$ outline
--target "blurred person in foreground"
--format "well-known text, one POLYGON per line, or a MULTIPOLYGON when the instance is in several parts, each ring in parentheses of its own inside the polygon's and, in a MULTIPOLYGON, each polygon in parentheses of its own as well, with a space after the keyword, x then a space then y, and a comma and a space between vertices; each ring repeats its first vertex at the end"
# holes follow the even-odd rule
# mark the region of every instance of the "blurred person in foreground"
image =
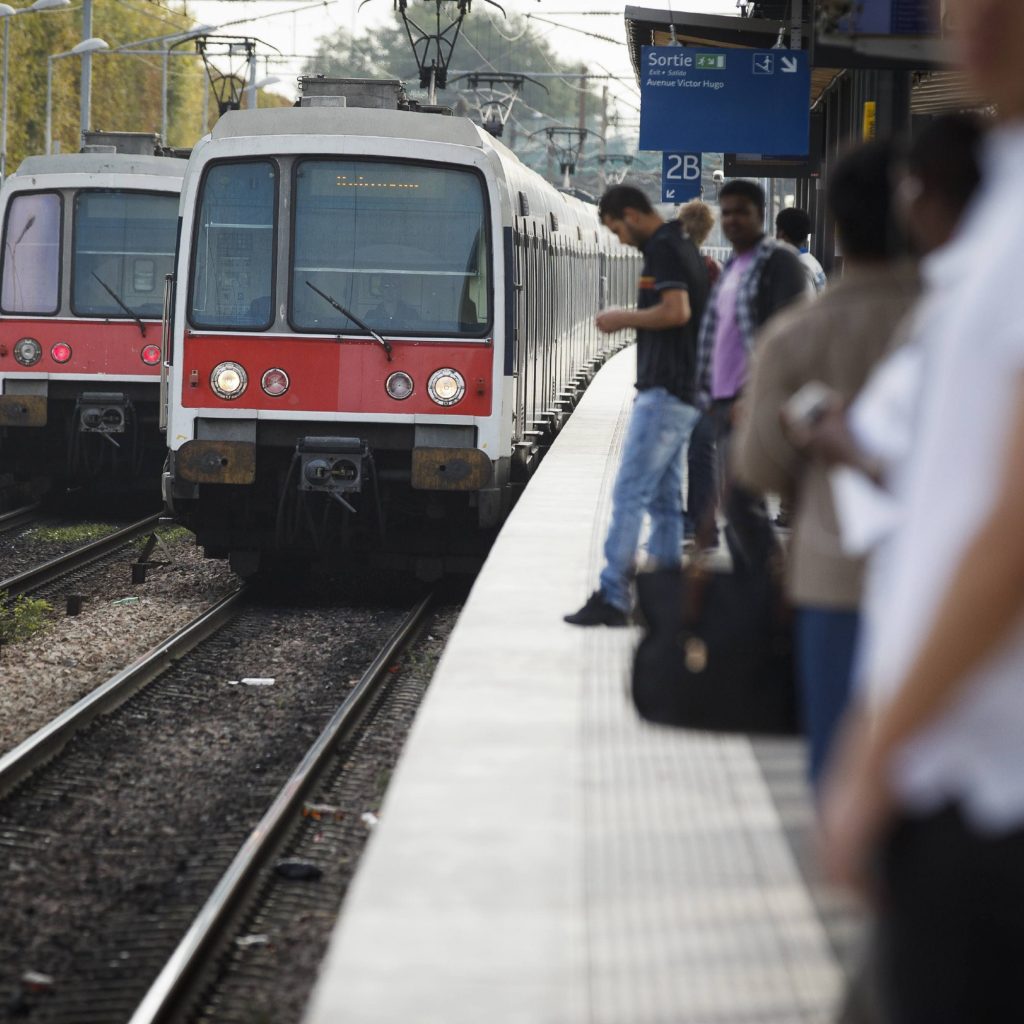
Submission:
MULTIPOLYGON (((894 351, 881 363, 849 409, 838 402, 830 404, 812 428, 791 436, 810 454, 833 465, 852 468, 889 498, 898 499, 901 464, 911 447, 927 347, 945 318, 950 292, 947 281, 955 282, 962 274, 963 258, 956 244, 957 231, 982 179, 978 161, 985 128, 980 117, 969 112, 936 116, 916 137, 901 162, 895 181, 894 213, 914 252, 922 258, 921 272, 929 286, 926 296, 894 336, 894 351)), ((882 542, 895 514, 887 498, 880 505, 890 507, 877 524, 858 522, 854 536, 844 536, 844 546, 865 554, 882 542)), ((833 475, 833 487, 841 498, 851 485, 849 473, 841 481, 833 475)), ((879 498, 869 498, 869 506, 879 509, 879 498)))
POLYGON ((599 203, 600 221, 623 243, 641 249, 643 260, 636 309, 606 309, 596 316, 596 327, 605 334, 631 328, 637 333, 637 393, 629 421, 612 497, 612 516, 604 547, 605 563, 598 588, 578 611, 564 617, 567 623, 582 626, 626 626, 632 605, 631 587, 644 515, 650 516, 651 528, 646 547, 649 560, 664 568, 679 564, 683 534, 680 512, 683 449, 698 417, 696 382, 697 327, 707 296, 707 274, 695 245, 675 225, 664 222, 641 191, 625 184, 609 188, 599 203))
MULTIPOLYGON (((687 492, 684 510, 684 538, 695 539, 697 525, 691 511, 701 500, 701 481, 713 480, 716 471, 715 454, 715 427, 713 418, 706 413, 702 413, 691 434, 687 448, 687 492)), ((678 221, 688 236, 699 249, 705 242, 714 224, 714 213, 709 205, 700 200, 693 200, 680 207, 678 221)), ((707 269, 709 285, 713 288, 722 273, 722 265, 709 254, 702 254, 707 269)))
POLYGON ((787 591, 796 610, 796 653, 804 722, 809 742, 809 775, 818 785, 835 728, 847 705, 858 633, 863 563, 843 553, 829 483, 829 463, 807 457, 789 440, 782 418, 795 395, 817 389, 831 401, 849 404, 888 349, 893 333, 919 293, 917 270, 905 257, 891 214, 891 183, 894 166, 894 146, 882 141, 851 150, 836 166, 828 183, 828 203, 845 261, 844 272, 814 303, 801 304, 776 316, 759 336, 733 450, 732 470, 739 483, 756 492, 793 495, 793 532, 787 559, 787 591))
MULTIPOLYGON (((793 246, 798 252, 809 281, 815 293, 820 295, 827 285, 827 280, 823 267, 810 251, 809 246, 812 224, 809 214, 804 209, 789 206, 778 213, 775 223, 777 239, 793 246)), ((779 512, 774 521, 775 525, 784 528, 791 528, 793 524, 793 511, 787 497, 782 495, 779 512)))
POLYGON ((876 705, 870 716, 861 710, 849 721, 826 780, 822 833, 825 864, 834 879, 864 888, 877 884, 882 981, 890 1020, 903 1024, 1002 1023, 1024 1019, 1024 994, 1015 969, 1024 957, 1024 535, 1024 296, 1019 284, 1018 253, 1024 214, 1024 75, 1024 4, 1017 0, 948 0, 947 9, 971 84, 996 106, 1000 123, 985 147, 982 188, 956 241, 961 273, 943 282, 950 292, 945 316, 929 341, 914 442, 906 460, 899 524, 888 544, 888 587, 873 597, 878 603, 862 657, 862 669, 876 705))
MULTIPOLYGON (((735 178, 719 190, 722 233, 734 248, 710 297, 700 326, 698 387, 714 425, 718 468, 725 470, 728 442, 732 434, 734 409, 747 382, 749 361, 754 350, 757 332, 771 317, 790 304, 813 293, 797 253, 789 245, 768 237, 764 229, 765 193, 757 183, 735 178)), ((688 511, 698 530, 698 543, 709 545, 717 541, 717 529, 713 526, 719 487, 716 473, 700 473, 692 478, 688 511)), ((735 544, 746 531, 744 521, 755 515, 766 515, 738 488, 731 488, 728 517, 733 528, 730 544, 734 558, 742 561, 746 555, 735 544)))
POLYGON ((816 293, 822 292, 828 282, 821 264, 810 251, 809 244, 812 226, 808 212, 796 207, 790 207, 780 211, 776 217, 776 238, 793 246, 797 250, 808 277, 816 293))

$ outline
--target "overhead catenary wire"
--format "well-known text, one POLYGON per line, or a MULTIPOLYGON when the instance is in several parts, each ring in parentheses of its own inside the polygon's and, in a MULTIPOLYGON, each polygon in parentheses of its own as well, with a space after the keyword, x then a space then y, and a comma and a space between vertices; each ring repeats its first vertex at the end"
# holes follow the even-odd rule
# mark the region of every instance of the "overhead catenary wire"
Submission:
POLYGON ((528 14, 524 16, 529 19, 552 25, 556 28, 580 34, 616 45, 623 45, 623 40, 597 33, 551 21, 538 15, 528 14))

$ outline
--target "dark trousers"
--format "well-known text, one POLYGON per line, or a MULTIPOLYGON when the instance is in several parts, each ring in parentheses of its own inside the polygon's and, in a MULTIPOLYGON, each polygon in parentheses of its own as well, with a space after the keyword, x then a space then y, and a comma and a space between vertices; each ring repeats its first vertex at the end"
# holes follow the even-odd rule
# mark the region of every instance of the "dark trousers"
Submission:
POLYGON ((695 531, 699 531, 706 518, 714 516, 719 504, 723 473, 720 467, 724 467, 731 426, 732 402, 719 400, 712 403, 709 409, 702 414, 691 435, 687 455, 687 519, 695 531))
POLYGON ((700 542, 703 533, 711 541, 718 535, 713 526, 720 501, 727 521, 726 539, 736 570, 742 572, 748 567, 759 567, 776 551, 777 545, 768 522, 767 510, 762 498, 726 479, 733 428, 732 418, 735 399, 714 400, 695 428, 694 434, 698 435, 700 464, 696 481, 690 478, 688 512, 700 542), (707 459, 710 437, 711 460, 707 459))
POLYGON ((710 411, 702 414, 691 434, 687 450, 687 479, 686 516, 688 532, 696 533, 702 516, 717 506, 717 494, 718 488, 716 450, 716 424, 710 411))
POLYGON ((898 821, 881 850, 881 891, 877 957, 887 1024, 1013 1024, 1024 1020, 1024 985, 1021 980, 1021 966, 1024 962, 1024 828, 994 837, 977 834, 954 807, 948 807, 927 817, 905 817, 898 821))
POLYGON ((809 749, 809 774, 812 784, 818 787, 838 723, 848 703, 859 624, 858 612, 820 607, 800 606, 796 612, 796 635, 797 673, 801 697, 802 716, 809 749))

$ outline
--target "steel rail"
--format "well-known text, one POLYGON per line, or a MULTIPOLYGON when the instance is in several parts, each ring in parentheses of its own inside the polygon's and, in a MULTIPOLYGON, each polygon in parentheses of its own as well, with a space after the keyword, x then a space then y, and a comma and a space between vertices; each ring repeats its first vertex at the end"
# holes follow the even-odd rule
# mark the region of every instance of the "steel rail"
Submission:
POLYGON ((94 562, 138 536, 154 529, 162 517, 162 512, 143 519, 58 557, 0 582, 0 593, 6 592, 8 597, 14 597, 39 588, 70 572, 94 562))
POLYGON ((58 753, 73 735, 98 716, 108 713, 155 679, 170 666, 219 629, 236 614, 245 592, 244 586, 235 591, 113 676, 9 752, 0 757, 0 797, 6 795, 11 789, 58 753))
POLYGON ((35 502, 0 515, 0 531, 12 530, 28 524, 34 520, 40 507, 40 503, 35 502))
POLYGON ((234 923, 263 868, 295 822, 303 799, 343 737, 359 723, 371 697, 377 692, 390 664, 423 619, 432 599, 430 595, 416 605, 393 634, 313 744, 240 850, 127 1024, 163 1024, 180 1019, 187 1004, 202 984, 228 928, 234 923))

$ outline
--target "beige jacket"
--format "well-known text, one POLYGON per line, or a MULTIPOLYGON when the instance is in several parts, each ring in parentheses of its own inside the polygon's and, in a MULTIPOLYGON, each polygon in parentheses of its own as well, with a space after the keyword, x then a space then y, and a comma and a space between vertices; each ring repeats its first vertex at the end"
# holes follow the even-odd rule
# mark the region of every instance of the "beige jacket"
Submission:
POLYGON ((793 530, 787 565, 788 592, 795 605, 845 609, 857 609, 861 594, 863 561, 848 558, 842 552, 826 466, 801 455, 788 441, 780 422, 780 411, 786 400, 808 381, 819 381, 833 388, 847 405, 863 386, 873 368, 894 342, 896 330, 919 294, 917 271, 909 265, 850 268, 838 282, 829 285, 819 298, 789 308, 768 322, 759 334, 733 453, 733 472, 739 481, 754 490, 788 495, 794 502, 793 530))

